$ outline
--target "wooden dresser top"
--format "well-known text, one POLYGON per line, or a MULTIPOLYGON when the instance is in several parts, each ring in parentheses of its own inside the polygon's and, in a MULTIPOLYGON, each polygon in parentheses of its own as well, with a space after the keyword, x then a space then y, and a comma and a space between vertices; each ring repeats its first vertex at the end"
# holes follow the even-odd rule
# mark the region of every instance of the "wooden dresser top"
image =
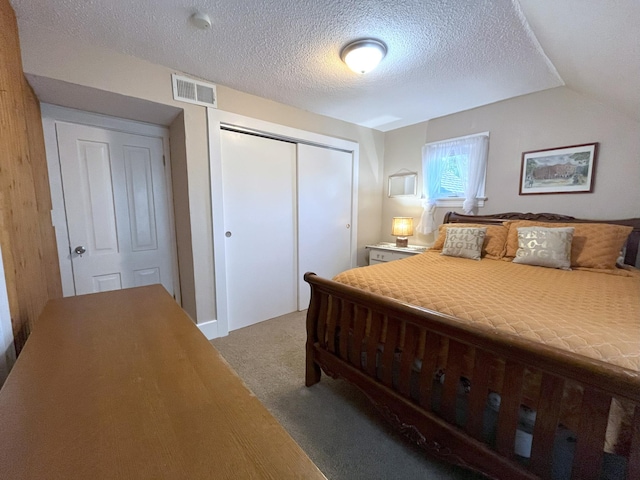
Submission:
POLYGON ((0 477, 14 479, 262 479, 325 479, 323 474, 251 392, 161 286, 152 286, 55 300, 49 302, 0 393, 0 477))

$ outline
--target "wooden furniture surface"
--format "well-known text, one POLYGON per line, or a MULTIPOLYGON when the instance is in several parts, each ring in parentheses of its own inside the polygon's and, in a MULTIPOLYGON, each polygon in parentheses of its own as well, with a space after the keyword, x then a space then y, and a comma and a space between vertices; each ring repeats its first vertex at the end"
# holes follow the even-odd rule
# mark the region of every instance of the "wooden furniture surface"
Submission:
POLYGON ((50 301, 0 393, 0 478, 14 479, 322 479, 326 478, 268 411, 249 390, 171 297, 160 285, 61 299, 50 301))
MULTIPOLYGON (((39 102, 24 76, 15 14, 8 0, 0 0, 0 243, 16 353, 20 351, 44 306, 49 299, 62 297, 62 290, 55 237, 51 217, 51 199, 39 102)), ((0 380, 3 376, 2 367, 4 362, 0 359, 0 380)))
POLYGON ((410 245, 406 247, 398 247, 393 243, 387 243, 383 242, 375 245, 367 245, 366 248, 369 249, 369 265, 377 264, 409 257, 417 254, 422 253, 426 250, 426 247, 410 245))
MULTIPOLYGON (((417 445, 449 462, 463 466, 497 479, 599 479, 605 466, 605 432, 613 399, 624 402, 631 408, 631 429, 628 450, 621 463, 623 472, 615 478, 640 479, 640 375, 636 372, 511 335, 497 335, 456 321, 448 315, 414 306, 307 273, 304 279, 311 285, 312 295, 307 317, 306 385, 311 386, 320 380, 321 372, 347 380, 360 388, 390 423, 417 445), (515 449, 526 372, 536 373, 540 379, 530 457, 524 461, 516 456, 515 449), (574 431, 576 442, 563 442, 571 452, 567 461, 557 460, 555 446, 560 430, 560 413, 566 386, 576 387, 583 393, 574 413, 580 418, 574 431), (501 365, 501 398, 493 440, 485 435, 490 375, 487 365, 501 365), (473 361, 469 393, 460 395, 460 377, 464 355, 473 361), (442 345, 447 347, 445 374, 442 385, 433 379, 442 345), (466 405, 458 416, 462 397, 466 405)), ((549 214, 509 214, 482 217, 448 214, 445 219, 452 222, 497 223, 507 219, 526 219, 565 222, 583 222, 572 217, 549 214)), ((627 244, 626 264, 636 263, 640 233, 640 218, 607 222, 634 226, 627 244)))

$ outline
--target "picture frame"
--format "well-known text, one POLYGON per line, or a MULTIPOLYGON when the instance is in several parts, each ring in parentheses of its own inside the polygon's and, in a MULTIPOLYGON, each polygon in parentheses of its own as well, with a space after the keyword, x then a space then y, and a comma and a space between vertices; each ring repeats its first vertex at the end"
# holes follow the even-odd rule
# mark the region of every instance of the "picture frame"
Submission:
POLYGON ((576 145, 547 149, 523 152, 521 166, 519 195, 525 195, 577 193, 593 193, 596 161, 599 143, 576 145))

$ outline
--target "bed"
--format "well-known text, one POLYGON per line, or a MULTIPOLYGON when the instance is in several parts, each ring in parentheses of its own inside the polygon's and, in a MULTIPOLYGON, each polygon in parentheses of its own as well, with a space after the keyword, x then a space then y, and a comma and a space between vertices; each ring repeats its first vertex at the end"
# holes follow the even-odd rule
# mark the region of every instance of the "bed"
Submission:
POLYGON ((306 386, 319 382, 322 370, 331 377, 345 379, 360 388, 386 420, 419 446, 445 460, 494 478, 561 479, 640 478, 640 272, 636 269, 640 239, 640 219, 594 222, 561 215, 512 213, 484 216, 468 216, 449 212, 446 217, 434 249, 450 227, 474 227, 485 232, 481 261, 441 255, 439 249, 394 262, 349 270, 330 280, 308 273, 304 276, 312 291, 307 317, 306 386), (516 264, 522 233, 540 227, 571 231, 570 267, 563 269, 516 264), (615 231, 613 243, 622 239, 612 265, 593 254, 604 243, 611 243, 610 231, 615 231))

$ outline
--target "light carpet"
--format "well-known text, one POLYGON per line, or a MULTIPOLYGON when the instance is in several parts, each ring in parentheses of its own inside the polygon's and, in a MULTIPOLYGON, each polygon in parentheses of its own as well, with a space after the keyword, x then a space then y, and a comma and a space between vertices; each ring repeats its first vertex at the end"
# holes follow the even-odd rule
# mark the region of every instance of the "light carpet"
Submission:
POLYGON ((323 374, 321 382, 309 388, 304 386, 305 361, 305 312, 296 312, 231 332, 229 336, 216 339, 211 342, 259 399, 330 480, 480 479, 481 476, 444 463, 422 451, 389 427, 361 391, 344 381, 332 379, 323 374))

